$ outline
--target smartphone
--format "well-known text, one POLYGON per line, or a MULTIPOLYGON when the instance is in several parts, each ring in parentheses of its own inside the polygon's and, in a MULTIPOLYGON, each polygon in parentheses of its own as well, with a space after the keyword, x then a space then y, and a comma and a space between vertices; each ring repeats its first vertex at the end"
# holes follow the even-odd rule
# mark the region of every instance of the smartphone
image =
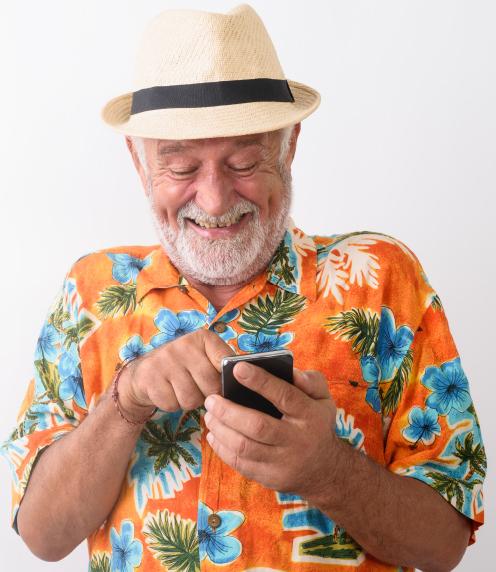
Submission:
POLYGON ((264 369, 271 374, 293 384, 293 355, 291 351, 287 350, 278 350, 274 351, 248 354, 223 358, 222 363, 222 395, 226 398, 238 404, 258 410, 279 419, 282 417, 282 413, 269 401, 261 395, 239 383, 234 376, 233 371, 234 367, 238 362, 243 361, 251 363, 264 369))

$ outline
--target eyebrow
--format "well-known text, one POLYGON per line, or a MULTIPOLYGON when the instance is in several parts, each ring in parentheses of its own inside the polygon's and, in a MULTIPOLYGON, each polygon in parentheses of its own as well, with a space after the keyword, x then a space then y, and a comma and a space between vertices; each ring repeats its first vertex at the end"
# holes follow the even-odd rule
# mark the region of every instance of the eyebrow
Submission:
POLYGON ((191 146, 186 145, 183 143, 178 142, 169 144, 159 145, 158 152, 159 156, 164 156, 172 154, 181 152, 187 149, 191 148, 191 146))
MULTIPOLYGON (((158 150, 158 154, 161 156, 165 156, 173 154, 182 152, 189 149, 194 147, 181 142, 173 142, 175 143, 165 144, 159 145, 158 150)), ((235 142, 235 147, 243 148, 255 145, 264 150, 266 146, 258 139, 254 138, 250 138, 248 139, 242 139, 235 142)))

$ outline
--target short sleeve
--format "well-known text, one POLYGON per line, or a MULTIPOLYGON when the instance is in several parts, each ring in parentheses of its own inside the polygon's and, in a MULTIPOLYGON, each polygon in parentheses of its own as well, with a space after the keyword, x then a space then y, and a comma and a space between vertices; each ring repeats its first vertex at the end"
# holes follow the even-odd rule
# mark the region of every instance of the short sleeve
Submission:
POLYGON ((75 283, 68 274, 58 295, 55 300, 43 325, 36 345, 33 368, 33 377, 30 382, 18 418, 17 425, 11 435, 3 444, 0 451, 10 464, 13 482, 12 516, 14 529, 16 527, 16 515, 28 484, 31 472, 41 453, 51 444, 77 427, 87 413, 81 369, 79 347, 80 336, 86 325, 79 315, 79 300, 75 287, 75 283))
MULTIPOLYGON (((446 316, 438 296, 433 293, 416 331, 412 333, 413 340, 392 382, 397 384, 397 403, 386 418, 387 431, 385 452, 388 468, 395 473, 420 480, 433 488, 461 513, 472 520, 474 532, 484 521, 482 486, 486 470, 486 458, 477 415, 470 395, 469 384, 449 328, 446 316)), ((396 393, 389 387, 388 394, 396 393)))

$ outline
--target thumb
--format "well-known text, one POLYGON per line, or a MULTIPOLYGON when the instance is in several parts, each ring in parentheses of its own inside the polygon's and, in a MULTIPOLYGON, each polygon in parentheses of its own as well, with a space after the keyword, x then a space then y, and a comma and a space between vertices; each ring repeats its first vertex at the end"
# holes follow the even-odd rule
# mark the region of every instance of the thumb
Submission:
POLYGON ((323 374, 317 371, 308 370, 304 371, 294 368, 293 375, 294 385, 304 392, 310 397, 314 399, 328 399, 330 395, 327 381, 323 374))

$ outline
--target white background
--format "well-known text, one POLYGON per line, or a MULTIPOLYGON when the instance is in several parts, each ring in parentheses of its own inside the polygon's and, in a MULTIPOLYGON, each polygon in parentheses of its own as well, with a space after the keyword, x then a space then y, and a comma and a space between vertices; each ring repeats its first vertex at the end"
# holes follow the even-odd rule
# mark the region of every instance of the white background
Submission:
MULTIPOLYGON (((494 399, 494 296, 496 249, 493 242, 496 184, 495 104, 496 2, 475 0, 265 1, 252 1, 271 34, 288 77, 316 87, 322 94, 322 107, 304 123, 294 170, 295 190, 294 219, 306 232, 327 234, 355 230, 378 230, 402 239, 417 253, 445 306, 479 413, 490 461, 496 454, 494 399)), ((78 2, 47 0, 40 2, 10 2, 3 5, 0 19, 1 97, 0 241, 4 250, 0 267, 2 396, 0 404, 0 437, 8 436, 31 373, 31 360, 40 326, 67 269, 80 256, 96 249, 117 245, 156 242, 144 199, 122 138, 100 123, 99 110, 108 99, 131 89, 135 48, 145 23, 160 10, 177 6, 222 11, 232 8, 234 3, 221 1, 89 0, 78 2)), ((9 473, 3 461, 0 468, 0 570, 85 570, 87 560, 84 546, 58 564, 36 561, 9 528, 9 473)), ((494 472, 491 465, 486 490, 488 521, 457 571, 487 570, 496 533, 494 472)))

